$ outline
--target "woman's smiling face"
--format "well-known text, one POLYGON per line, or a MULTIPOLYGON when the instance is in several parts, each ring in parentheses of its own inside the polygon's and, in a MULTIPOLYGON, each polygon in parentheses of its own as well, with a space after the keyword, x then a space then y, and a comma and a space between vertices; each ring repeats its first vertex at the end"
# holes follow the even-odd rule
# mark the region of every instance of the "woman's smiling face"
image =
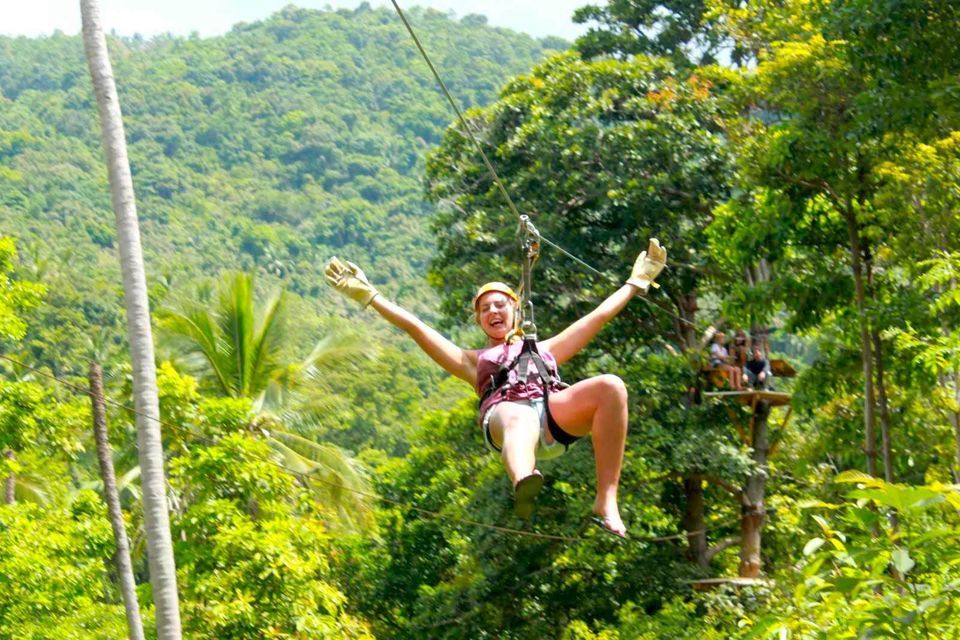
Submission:
POLYGON ((504 293, 497 291, 492 291, 485 294, 478 300, 476 316, 477 322, 488 337, 495 341, 502 341, 513 328, 516 308, 512 299, 504 293))

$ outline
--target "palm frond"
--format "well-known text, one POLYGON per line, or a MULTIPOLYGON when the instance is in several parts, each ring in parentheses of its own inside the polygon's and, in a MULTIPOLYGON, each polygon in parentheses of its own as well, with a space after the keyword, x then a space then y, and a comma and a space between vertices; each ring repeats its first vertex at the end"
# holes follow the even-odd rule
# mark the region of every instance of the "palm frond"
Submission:
POLYGON ((255 316, 253 298, 253 276, 240 272, 225 275, 221 283, 219 302, 217 313, 217 323, 225 344, 225 354, 230 363, 230 371, 235 387, 234 397, 248 397, 252 395, 250 385, 252 346, 254 332, 255 316))
POLYGON ((302 435, 312 432, 325 420, 329 420, 330 416, 340 414, 346 409, 346 399, 336 394, 329 392, 312 382, 291 384, 289 380, 285 381, 274 380, 254 402, 254 411, 259 415, 270 417, 290 430, 302 435))
POLYGON ((304 374, 307 378, 313 379, 321 376, 324 371, 330 368, 347 364, 354 364, 373 358, 377 353, 377 348, 367 337, 355 332, 337 332, 328 334, 318 341, 309 355, 303 362, 304 374))
POLYGON ((207 377, 212 377, 223 393, 234 397, 236 392, 230 372, 231 363, 224 358, 225 346, 215 318, 206 310, 196 305, 185 305, 180 309, 163 308, 158 313, 158 325, 163 336, 183 355, 194 358, 194 362, 200 365, 207 377))
POLYGON ((15 476, 14 496, 16 501, 34 503, 42 506, 50 503, 50 496, 45 488, 49 483, 41 478, 26 474, 15 476))
POLYGON ((262 392, 276 376, 276 372, 288 368, 281 365, 280 360, 281 349, 286 335, 284 331, 286 300, 285 292, 281 292, 269 300, 263 312, 255 329, 251 344, 251 354, 250 389, 252 393, 262 392))
POLYGON ((293 394, 287 406, 281 408, 278 415, 281 423, 297 434, 308 436, 317 432, 324 423, 329 423, 332 416, 343 415, 349 408, 347 399, 341 396, 323 391, 315 388, 293 394))
POLYGON ((117 477, 116 480, 118 491, 123 491, 127 490, 136 491, 141 473, 140 465, 136 465, 126 472, 117 477))
POLYGON ((348 530, 369 530, 374 524, 372 505, 375 499, 365 470, 359 462, 342 449, 333 445, 317 443, 292 433, 283 431, 272 431, 268 441, 289 469, 304 476, 311 490, 323 504, 336 511, 341 525, 348 530))

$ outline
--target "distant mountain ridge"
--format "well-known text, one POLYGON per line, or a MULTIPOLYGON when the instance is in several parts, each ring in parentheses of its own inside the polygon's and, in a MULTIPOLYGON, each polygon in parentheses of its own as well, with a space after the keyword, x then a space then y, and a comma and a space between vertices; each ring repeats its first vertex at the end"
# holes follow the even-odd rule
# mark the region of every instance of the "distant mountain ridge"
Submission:
MULTIPOLYGON (((322 261, 333 251, 369 266, 374 278, 413 298, 426 291, 423 276, 433 245, 426 223, 432 210, 422 199, 423 156, 454 117, 395 13, 362 5, 356 10, 318 11, 288 7, 261 22, 239 24, 224 37, 111 38, 110 46, 124 115, 149 273, 184 284, 232 268, 254 269, 284 280, 290 290, 311 299, 322 289, 322 261)), ((84 279, 113 278, 113 227, 93 100, 79 36, 56 35, 40 38, 0 38, 0 233, 11 235, 75 276, 79 290, 84 279)), ((448 85, 464 108, 490 102, 505 79, 531 68, 557 43, 487 26, 484 19, 472 15, 457 21, 438 11, 413 8, 407 12, 448 85)))

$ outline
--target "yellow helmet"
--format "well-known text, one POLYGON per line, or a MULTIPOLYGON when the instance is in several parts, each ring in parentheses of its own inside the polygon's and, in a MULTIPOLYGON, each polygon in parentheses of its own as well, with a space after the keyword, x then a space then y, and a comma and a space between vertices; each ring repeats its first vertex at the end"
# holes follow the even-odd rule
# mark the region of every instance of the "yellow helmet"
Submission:
POLYGON ((477 305, 481 297, 487 293, 494 291, 502 293, 511 298, 518 307, 519 305, 519 298, 512 288, 502 282, 497 281, 493 281, 482 285, 477 291, 473 299, 473 308, 477 311, 477 305))

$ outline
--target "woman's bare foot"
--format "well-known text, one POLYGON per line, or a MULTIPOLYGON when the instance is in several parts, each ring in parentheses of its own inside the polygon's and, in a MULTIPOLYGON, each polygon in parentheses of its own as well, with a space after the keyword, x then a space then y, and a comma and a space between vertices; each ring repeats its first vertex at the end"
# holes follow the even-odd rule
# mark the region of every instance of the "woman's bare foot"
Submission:
POLYGON ((593 511, 597 524, 612 534, 626 539, 626 528, 621 518, 618 510, 616 506, 606 510, 599 508, 595 504, 593 511))

